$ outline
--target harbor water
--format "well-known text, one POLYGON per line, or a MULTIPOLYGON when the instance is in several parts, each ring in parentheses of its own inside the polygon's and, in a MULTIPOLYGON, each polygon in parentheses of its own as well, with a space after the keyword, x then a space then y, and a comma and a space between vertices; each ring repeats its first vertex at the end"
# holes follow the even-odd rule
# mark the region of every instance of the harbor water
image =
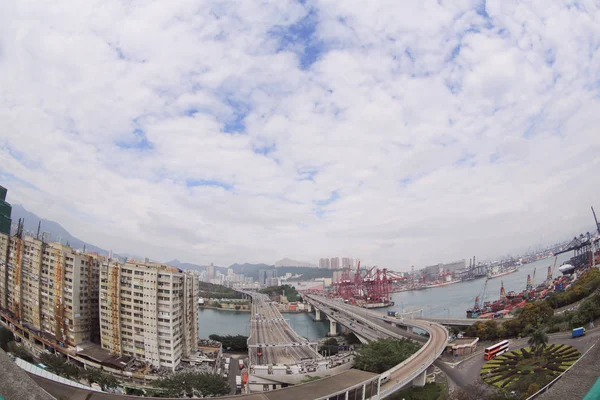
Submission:
MULTIPOLYGON (((423 310, 416 314, 424 317, 453 318, 466 318, 466 309, 473 307, 476 296, 480 295, 484 287, 486 279, 482 278, 440 287, 421 290, 392 293, 392 297, 395 303, 392 307, 374 310, 385 314, 389 310, 398 311, 423 310)), ((199 329, 201 338, 208 338, 209 334, 230 335, 241 335, 248 336, 250 331, 250 313, 245 312, 220 311, 213 309, 200 309, 199 314, 199 329)), ((499 298, 501 285, 503 281, 506 292, 512 291, 519 292, 525 289, 528 274, 533 277, 534 269, 536 272, 534 286, 538 285, 546 280, 548 266, 554 266, 555 257, 551 257, 521 266, 517 272, 488 280, 485 296, 481 301, 494 301, 499 298)), ((302 313, 283 313, 283 317, 287 319, 296 333, 312 341, 325 337, 329 329, 328 321, 313 322, 314 314, 302 313)), ((554 278, 561 274, 557 268, 570 258, 570 253, 558 256, 554 273, 554 278)))
MULTIPOLYGON (((391 310, 400 312, 421 309, 423 317, 452 318, 466 318, 466 309, 473 308, 476 296, 481 294, 487 278, 482 278, 440 287, 414 291, 410 291, 393 293, 392 298, 396 305, 385 309, 377 310, 383 313, 391 310)), ((506 292, 512 291, 519 292, 525 289, 528 274, 533 276, 535 270, 535 276, 534 287, 546 280, 548 266, 554 267, 554 256, 523 265, 514 273, 488 280, 484 298, 480 301, 494 301, 500 298, 500 288, 503 281, 506 292)), ((571 257, 571 253, 558 255, 553 277, 555 278, 561 274, 558 270, 559 266, 571 257)))

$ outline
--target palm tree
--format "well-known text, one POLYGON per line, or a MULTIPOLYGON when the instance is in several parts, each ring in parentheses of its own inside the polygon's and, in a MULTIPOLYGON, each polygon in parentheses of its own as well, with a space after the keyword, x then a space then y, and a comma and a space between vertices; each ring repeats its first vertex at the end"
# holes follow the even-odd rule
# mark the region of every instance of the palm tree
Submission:
POLYGON ((528 340, 528 344, 535 352, 535 353, 539 355, 543 349, 544 349, 548 342, 548 337, 546 333, 541 329, 537 329, 539 330, 534 331, 531 336, 528 340))

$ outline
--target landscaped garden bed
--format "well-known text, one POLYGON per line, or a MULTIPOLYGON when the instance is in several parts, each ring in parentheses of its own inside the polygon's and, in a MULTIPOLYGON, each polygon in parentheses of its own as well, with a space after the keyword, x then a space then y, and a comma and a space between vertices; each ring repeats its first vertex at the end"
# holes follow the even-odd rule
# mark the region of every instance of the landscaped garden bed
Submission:
POLYGON ((503 354, 489 361, 482 367, 480 375, 483 381, 496 387, 506 389, 522 390, 533 383, 542 386, 546 384, 563 372, 580 358, 581 354, 578 350, 570 346, 561 344, 553 344, 537 349, 525 348, 503 354))

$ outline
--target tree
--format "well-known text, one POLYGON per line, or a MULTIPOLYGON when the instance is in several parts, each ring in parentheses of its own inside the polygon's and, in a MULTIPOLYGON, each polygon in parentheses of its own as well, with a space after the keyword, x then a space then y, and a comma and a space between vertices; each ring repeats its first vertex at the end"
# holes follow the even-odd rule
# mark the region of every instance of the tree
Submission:
POLYGON ((327 356, 334 355, 338 353, 339 351, 338 342, 336 338, 329 338, 325 340, 325 342, 320 346, 319 347, 319 351, 322 355, 327 356))
POLYGON ((1 327, 0 328, 0 346, 4 351, 8 352, 8 344, 10 341, 14 341, 14 336, 12 332, 8 329, 1 327))
POLYGON ((539 330, 534 331, 528 341, 528 345, 534 350, 537 355, 541 354, 548 342, 548 337, 546 333, 541 329, 537 329, 539 330))
POLYGON ((17 357, 23 359, 23 360, 28 362, 33 363, 34 361, 33 357, 26 348, 18 344, 14 341, 10 341, 7 345, 8 351, 15 355, 17 357))
POLYGON ((207 373, 182 372, 159 379, 152 384, 156 387, 165 389, 165 395, 172 397, 202 397, 224 395, 230 393, 230 387, 228 381, 219 375, 207 373))
POLYGON ((527 324, 531 324, 535 328, 539 327, 542 324, 549 320, 553 315, 554 311, 548 303, 544 302, 527 303, 518 317, 520 321, 522 326, 526 326, 527 324))
POLYGON ((259 293, 268 294, 273 300, 279 301, 278 295, 285 295, 290 302, 295 302, 300 300, 300 295, 294 287, 290 285, 284 285, 278 286, 269 287, 259 290, 259 293))
POLYGON ((54 354, 42 353, 40 357, 40 362, 45 365, 49 371, 64 377, 68 379, 78 379, 82 374, 83 370, 82 370, 76 366, 69 363, 63 358, 54 354))
POLYGON ((119 383, 117 379, 111 375, 96 369, 89 369, 85 371, 85 378, 90 384, 97 383, 104 390, 115 388, 117 387, 119 383))
POLYGON ((247 341, 248 337, 241 335, 234 335, 236 336, 229 335, 223 336, 215 334, 209 335, 209 339, 220 342, 224 349, 230 349, 234 351, 247 351, 247 341))
POLYGON ((521 396, 521 399, 525 400, 534 394, 538 392, 541 388, 537 383, 532 383, 528 388, 526 392, 521 396))
POLYGON ((407 359, 419 349, 419 345, 413 343, 406 339, 397 340, 391 339, 377 341, 371 342, 361 347, 360 351, 355 360, 355 367, 362 370, 377 373, 381 373, 389 369, 407 359))

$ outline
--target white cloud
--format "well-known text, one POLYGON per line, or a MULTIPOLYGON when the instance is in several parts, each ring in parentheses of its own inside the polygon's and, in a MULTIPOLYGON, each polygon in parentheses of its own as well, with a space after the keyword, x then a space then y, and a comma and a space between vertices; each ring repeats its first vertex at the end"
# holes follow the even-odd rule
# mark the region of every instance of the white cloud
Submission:
POLYGON ((441 2, 340 2, 328 1, 268 3, 184 0, 152 4, 108 2, 75 6, 65 1, 47 7, 26 3, 3 4, 0 10, 0 177, 9 190, 9 200, 60 222, 74 234, 99 246, 164 260, 176 258, 197 263, 247 261, 273 262, 284 256, 313 261, 322 256, 348 255, 395 269, 475 255, 486 257, 524 250, 532 244, 552 242, 593 227, 588 206, 597 202, 600 137, 597 133, 600 101, 600 8, 592 3, 481 1, 441 2))

